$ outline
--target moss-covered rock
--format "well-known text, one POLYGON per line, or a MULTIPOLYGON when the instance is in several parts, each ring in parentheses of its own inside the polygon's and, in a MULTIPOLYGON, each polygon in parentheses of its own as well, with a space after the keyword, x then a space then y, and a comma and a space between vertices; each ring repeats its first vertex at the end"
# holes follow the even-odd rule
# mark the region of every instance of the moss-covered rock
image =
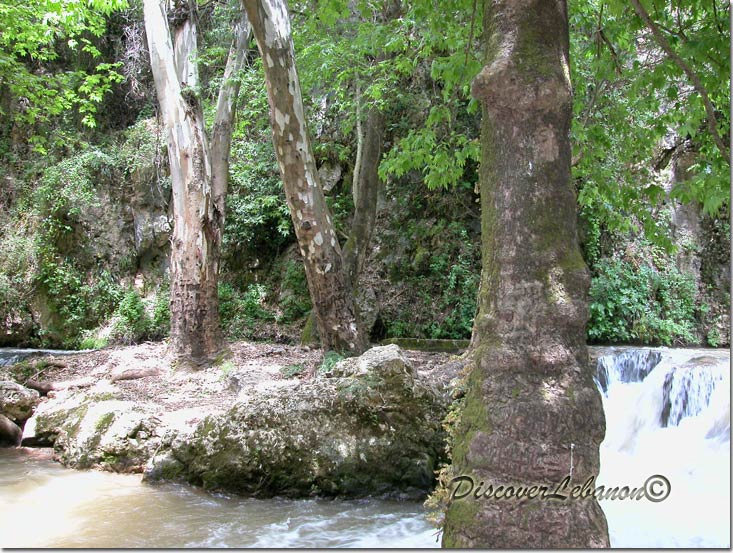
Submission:
POLYGON ((46 402, 40 406, 37 413, 28 422, 23 443, 27 445, 54 446, 56 458, 65 465, 74 468, 100 468, 117 472, 141 472, 145 464, 160 444, 160 437, 157 432, 159 422, 148 407, 131 402, 112 399, 102 399, 84 394, 71 394, 65 400, 46 402))
POLYGON ((0 414, 4 415, 18 424, 20 424, 29 418, 40 401, 39 392, 29 389, 15 382, 6 380, 0 380, 0 414))
POLYGON ((397 346, 376 347, 358 358, 343 360, 328 374, 310 380, 290 383, 261 395, 244 398, 223 415, 206 417, 191 436, 173 440, 170 447, 172 458, 164 456, 152 461, 146 470, 148 479, 166 479, 169 472, 210 489, 223 489, 259 496, 284 495, 293 497, 317 495, 334 496, 401 495, 418 496, 428 492, 433 483, 434 473, 444 451, 444 434, 440 423, 448 406, 428 387, 417 380, 414 369, 405 360, 397 346))

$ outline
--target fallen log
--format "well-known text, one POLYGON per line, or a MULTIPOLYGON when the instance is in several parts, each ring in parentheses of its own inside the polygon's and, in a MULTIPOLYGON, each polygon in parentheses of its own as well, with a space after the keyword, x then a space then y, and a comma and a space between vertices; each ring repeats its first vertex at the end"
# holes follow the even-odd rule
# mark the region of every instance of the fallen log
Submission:
POLYGON ((144 367, 140 368, 127 368, 119 370, 112 370, 111 381, 114 382, 122 380, 131 380, 143 378, 149 376, 156 376, 160 374, 160 370, 155 367, 144 367))
POLYGON ((47 395, 51 391, 58 391, 73 388, 89 387, 95 384, 95 379, 91 377, 86 377, 73 380, 57 382, 39 381, 32 379, 27 380, 24 385, 29 388, 36 390, 43 396, 47 395))

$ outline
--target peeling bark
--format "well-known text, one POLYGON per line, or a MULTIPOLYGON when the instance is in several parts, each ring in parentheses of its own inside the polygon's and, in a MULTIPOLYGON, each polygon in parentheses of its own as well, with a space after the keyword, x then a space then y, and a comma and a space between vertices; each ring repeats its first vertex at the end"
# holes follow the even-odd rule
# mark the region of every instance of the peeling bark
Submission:
MULTIPOLYGON (((197 96, 199 82, 196 62, 197 34, 194 2, 190 0, 177 5, 172 36, 165 7, 159 0, 144 0, 144 16, 152 70, 163 120, 168 134, 168 150, 172 184, 173 226, 170 272, 171 284, 171 353, 184 365, 201 365, 212 361, 226 349, 219 323, 218 297, 217 293, 220 249, 224 218, 224 209, 232 117, 232 106, 238 87, 225 81, 220 99, 212 150, 207 139, 201 106, 197 96)), ((236 57, 231 62, 231 72, 235 71, 241 61, 236 57)), ((240 24, 240 32, 246 32, 246 24, 240 24)), ((233 52, 240 52, 238 42, 233 52)))
MULTIPOLYGON (((565 0, 492 0, 485 5, 485 26, 488 42, 486 65, 474 81, 471 91, 483 106, 481 185, 483 262, 478 313, 467 359, 469 371, 465 401, 452 447, 453 474, 467 474, 492 486, 557 486, 569 473, 573 478, 569 490, 599 472, 599 445, 606 429, 600 396, 590 374, 585 343, 589 276, 577 243, 575 201, 570 179, 571 152, 569 134, 573 100, 569 81, 567 9, 565 0)), ((512 548, 581 548, 610 546, 604 513, 595 499, 558 501, 473 499, 453 500, 446 513, 442 545, 449 547, 512 548)))
POLYGON ((243 0, 262 57, 270 106, 273 140, 289 207, 304 264, 322 346, 326 349, 342 351, 361 352, 366 348, 367 338, 359 327, 354 302, 349 292, 341 250, 319 179, 310 143, 294 56, 288 11, 285 0, 243 0))

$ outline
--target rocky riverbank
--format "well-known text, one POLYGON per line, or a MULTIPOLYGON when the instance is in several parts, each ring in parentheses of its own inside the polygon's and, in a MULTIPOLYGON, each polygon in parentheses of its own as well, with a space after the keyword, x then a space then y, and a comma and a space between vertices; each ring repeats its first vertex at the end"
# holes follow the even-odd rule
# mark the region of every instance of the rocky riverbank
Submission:
POLYGON ((404 351, 394 345, 373 348, 360 357, 322 364, 322 352, 298 347, 240 342, 231 345, 232 357, 219 366, 196 372, 176 371, 165 356, 165 345, 150 343, 65 356, 32 359, 4 368, 0 374, 0 409, 6 444, 54 448, 54 457, 68 467, 144 473, 147 480, 175 479, 214 489, 224 489, 257 496, 419 496, 432 488, 434 472, 444 455, 444 433, 441 423, 450 403, 452 383, 458 375, 450 355, 404 351))

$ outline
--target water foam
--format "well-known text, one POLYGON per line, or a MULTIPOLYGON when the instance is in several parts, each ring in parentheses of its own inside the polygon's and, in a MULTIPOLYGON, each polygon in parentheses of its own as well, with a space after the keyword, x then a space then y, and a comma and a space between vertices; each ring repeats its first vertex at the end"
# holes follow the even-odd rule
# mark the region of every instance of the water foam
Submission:
POLYGON ((598 482, 610 486, 641 486, 650 475, 663 474, 671 482, 671 493, 664 502, 602 501, 601 505, 607 517, 612 547, 730 547, 730 377, 728 352, 709 350, 677 350, 655 348, 617 352, 599 358, 596 379, 602 394, 607 426, 606 437, 601 446, 601 469, 598 482))

